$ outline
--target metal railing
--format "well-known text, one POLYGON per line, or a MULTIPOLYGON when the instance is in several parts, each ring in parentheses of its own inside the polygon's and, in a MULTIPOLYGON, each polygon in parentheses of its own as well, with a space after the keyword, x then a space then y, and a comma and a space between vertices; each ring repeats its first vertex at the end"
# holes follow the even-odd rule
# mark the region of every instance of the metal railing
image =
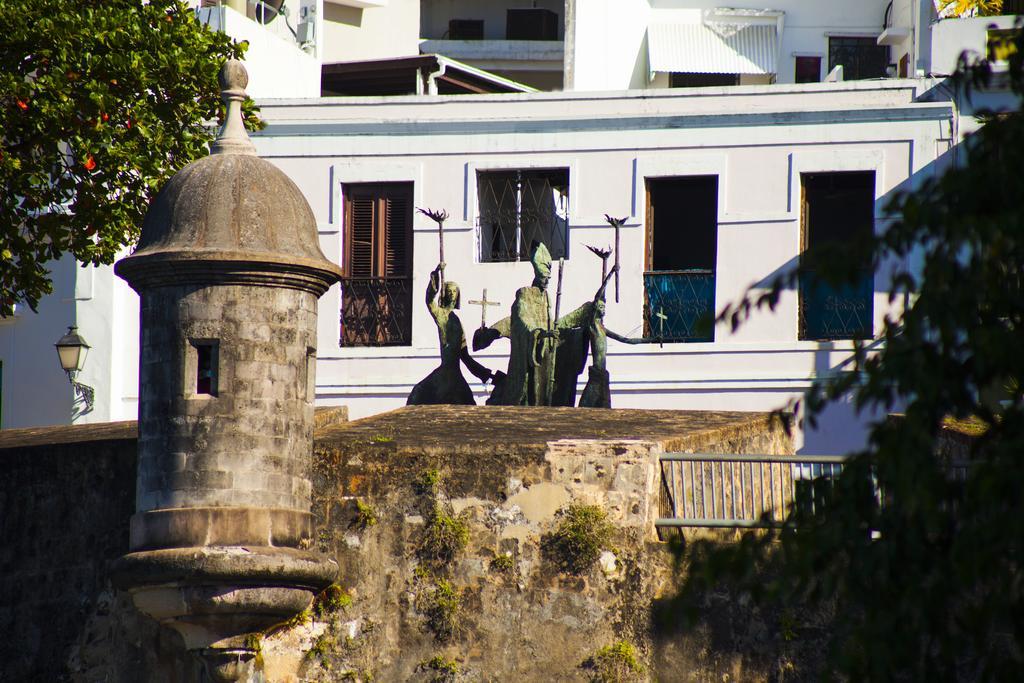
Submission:
POLYGON ((715 272, 707 269, 691 269, 675 271, 648 271, 644 273, 645 310, 644 315, 644 336, 660 338, 667 342, 683 342, 714 341, 715 272))
MULTIPOLYGON (((660 456, 662 487, 659 516, 655 527, 758 528, 780 527, 795 505, 806 505, 811 513, 841 474, 850 455, 791 456, 669 453, 660 456)), ((941 464, 949 482, 963 485, 968 477, 971 461, 950 460, 941 464)), ((879 505, 886 505, 886 494, 872 476, 871 485, 879 505)), ((951 502, 956 510, 957 498, 954 493, 951 502)))
POLYGON ((412 277, 346 277, 341 280, 341 324, 340 345, 344 347, 370 346, 407 345, 411 343, 412 301, 412 277))
POLYGON ((803 500, 801 489, 814 486, 816 482, 835 480, 841 472, 847 457, 834 455, 810 456, 692 454, 675 453, 661 455, 662 493, 660 516, 656 521, 657 527, 762 528, 779 526, 798 499, 803 500))
POLYGON ((855 283, 837 286, 829 285, 818 277, 814 271, 806 270, 800 276, 799 338, 805 340, 829 340, 859 338, 866 339, 872 337, 873 309, 873 271, 865 271, 855 283))

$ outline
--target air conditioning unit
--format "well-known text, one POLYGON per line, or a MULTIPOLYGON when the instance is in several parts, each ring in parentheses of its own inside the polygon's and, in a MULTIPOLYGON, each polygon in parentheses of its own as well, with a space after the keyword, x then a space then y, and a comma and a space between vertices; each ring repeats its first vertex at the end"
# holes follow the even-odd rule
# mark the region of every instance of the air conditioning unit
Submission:
POLYGON ((506 17, 506 40, 537 40, 554 41, 559 39, 559 17, 557 13, 546 9, 508 9, 506 17))
POLYGON ((484 40, 484 21, 473 19, 449 19, 448 39, 453 40, 484 40))
POLYGON ((296 39, 301 46, 315 46, 317 41, 316 28, 317 30, 317 4, 315 0, 304 0, 300 3, 296 39))

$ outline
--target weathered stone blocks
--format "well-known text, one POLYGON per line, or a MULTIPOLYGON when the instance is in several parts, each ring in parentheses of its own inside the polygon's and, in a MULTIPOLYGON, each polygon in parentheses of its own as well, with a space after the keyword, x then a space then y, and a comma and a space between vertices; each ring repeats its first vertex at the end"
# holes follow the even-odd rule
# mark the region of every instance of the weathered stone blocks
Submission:
POLYGON ((310 539, 308 472, 312 445, 313 398, 306 375, 316 348, 316 301, 341 273, 319 250, 315 218, 298 188, 276 167, 258 158, 240 120, 246 75, 240 62, 228 62, 220 74, 228 114, 211 156, 188 165, 167 183, 149 208, 137 250, 115 267, 141 296, 140 409, 136 511, 131 523, 131 553, 121 558, 115 573, 141 610, 175 629, 205 658, 208 675, 217 681, 257 677, 255 651, 244 637, 300 610, 334 574, 333 564, 304 550, 310 539), (244 568, 259 557, 257 577, 244 568))

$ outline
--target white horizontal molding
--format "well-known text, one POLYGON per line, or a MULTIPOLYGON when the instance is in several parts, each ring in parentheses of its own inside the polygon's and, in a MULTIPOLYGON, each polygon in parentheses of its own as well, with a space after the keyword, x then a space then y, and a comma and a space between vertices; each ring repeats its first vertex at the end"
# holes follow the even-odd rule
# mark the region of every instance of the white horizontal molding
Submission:
POLYGON ((357 162, 341 161, 332 165, 334 181, 342 184, 349 183, 399 182, 407 181, 416 182, 422 178, 422 163, 382 162, 375 162, 371 160, 361 160, 357 162))
MULTIPOLYGON (((608 347, 608 357, 625 356, 678 355, 682 356, 699 355, 715 356, 777 354, 816 354, 825 352, 843 354, 853 353, 854 347, 852 340, 839 340, 828 342, 805 341, 732 343, 714 342, 687 343, 683 342, 628 345, 610 340, 608 347)), ((318 361, 370 361, 384 358, 418 360, 438 358, 436 342, 426 346, 356 347, 335 349, 318 355, 318 361)), ((473 353, 475 359, 502 359, 506 361, 509 355, 505 352, 492 353, 473 353)), ((485 266, 505 267, 512 265, 507 263, 485 264, 485 266)), ((665 361, 658 360, 659 365, 665 361)))
MULTIPOLYGON (((766 391, 797 392, 807 389, 815 378, 809 377, 766 377, 762 378, 746 377, 715 377, 668 380, 661 378, 639 379, 635 378, 618 380, 611 378, 610 383, 613 397, 616 391, 623 392, 659 394, 693 391, 706 392, 710 390, 740 392, 748 391, 761 393, 766 391)), ((316 400, 349 396, 407 396, 414 386, 414 382, 377 382, 369 380, 365 382, 317 385, 316 400)), ((470 384, 475 394, 484 395, 491 393, 491 384, 483 388, 478 381, 470 384)), ((580 380, 577 386, 578 391, 582 391, 584 382, 580 380)))
POLYGON ((646 180, 665 177, 692 176, 716 176, 718 180, 717 214, 721 216, 727 213, 725 198, 728 194, 727 172, 728 156, 725 150, 712 152, 692 151, 668 157, 663 156, 651 157, 638 157, 634 160, 633 189, 633 220, 640 220, 640 216, 646 206, 646 180))
POLYGON ((718 217, 718 225, 767 224, 793 222, 799 220, 799 215, 794 212, 774 212, 752 213, 726 213, 718 217))
POLYGON ((324 0, 325 3, 352 7, 365 9, 370 8, 386 7, 389 3, 389 0, 324 0))
POLYGON ((875 171, 875 194, 876 202, 884 196, 886 187, 885 168, 885 150, 877 147, 859 149, 846 147, 810 150, 797 150, 789 154, 790 175, 789 180, 789 212, 795 212, 800 205, 801 189, 801 174, 810 173, 875 171))
POLYGON ((491 60, 514 63, 523 61, 538 62, 562 62, 564 57, 564 41, 516 40, 493 39, 473 40, 457 40, 427 39, 420 41, 419 45, 421 54, 441 54, 456 60, 487 61, 491 60))
POLYGON ((914 122, 948 119, 951 110, 948 104, 919 104, 878 108, 719 113, 705 113, 647 116, 624 116, 509 118, 505 117, 462 119, 395 119, 335 121, 319 119, 270 121, 266 129, 251 134, 263 156, 265 151, 259 142, 265 139, 297 137, 415 136, 529 134, 622 131, 666 131, 676 129, 740 128, 747 129, 766 126, 914 122))
MULTIPOLYGON (((367 159, 356 162, 342 161, 332 164, 329 169, 331 210, 330 222, 340 228, 344 214, 344 202, 343 189, 346 184, 391 182, 413 182, 414 206, 422 206, 423 196, 423 163, 397 162, 367 159)), ((416 221, 414 216, 414 227, 416 221)))

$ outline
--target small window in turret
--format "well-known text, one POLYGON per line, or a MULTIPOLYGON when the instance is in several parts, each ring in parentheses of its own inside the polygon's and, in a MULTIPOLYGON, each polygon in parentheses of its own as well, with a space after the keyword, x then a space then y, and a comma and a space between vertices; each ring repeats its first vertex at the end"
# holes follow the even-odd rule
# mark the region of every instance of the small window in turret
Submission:
POLYGON ((218 392, 218 369, 219 343, 215 340, 193 341, 197 354, 195 393, 199 395, 217 396, 218 392))

